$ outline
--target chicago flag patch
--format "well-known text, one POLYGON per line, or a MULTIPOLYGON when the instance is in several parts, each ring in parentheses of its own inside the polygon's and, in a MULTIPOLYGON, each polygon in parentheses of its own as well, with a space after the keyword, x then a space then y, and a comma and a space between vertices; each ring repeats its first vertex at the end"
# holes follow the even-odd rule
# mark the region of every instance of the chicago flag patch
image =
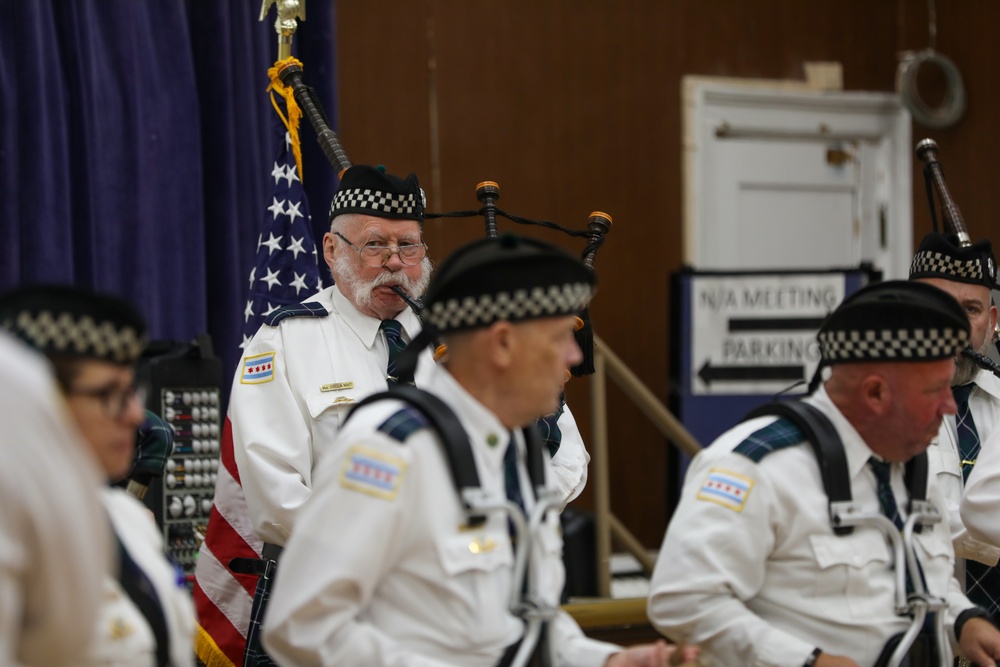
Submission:
POLYGON ((408 464, 403 459, 387 455, 377 451, 355 446, 349 450, 341 475, 341 486, 350 489, 388 500, 394 500, 408 464))
POLYGON ((269 352, 263 354, 245 357, 242 362, 242 368, 241 383, 246 384, 259 384, 269 382, 273 380, 273 365, 276 352, 269 352))
POLYGON ((738 512, 742 511, 744 505, 754 484, 753 480, 743 475, 717 468, 711 468, 697 495, 698 499, 716 503, 738 512))

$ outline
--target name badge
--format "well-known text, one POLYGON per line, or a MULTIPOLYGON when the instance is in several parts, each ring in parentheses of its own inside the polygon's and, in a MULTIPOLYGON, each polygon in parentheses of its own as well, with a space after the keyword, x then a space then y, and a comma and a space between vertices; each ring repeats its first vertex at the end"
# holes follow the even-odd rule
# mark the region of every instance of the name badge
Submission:
POLYGON ((321 392, 340 391, 338 390, 351 389, 355 387, 353 381, 347 381, 345 382, 341 382, 321 385, 320 390, 321 392))

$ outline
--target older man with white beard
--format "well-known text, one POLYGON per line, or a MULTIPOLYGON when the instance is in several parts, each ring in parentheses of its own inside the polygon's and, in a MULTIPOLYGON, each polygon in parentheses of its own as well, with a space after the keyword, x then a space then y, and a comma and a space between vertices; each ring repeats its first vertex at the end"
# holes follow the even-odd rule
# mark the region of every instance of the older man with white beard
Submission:
MULTIPOLYGON (((982 369, 970 358, 960 355, 956 360, 956 370, 951 384, 958 412, 944 419, 938 437, 928 449, 930 466, 947 498, 950 524, 956 555, 956 574, 971 600, 989 611, 995 620, 1000 609, 1000 573, 997 569, 1000 548, 976 539, 967 529, 959 513, 967 482, 979 456, 980 446, 992 433, 1000 433, 1000 380, 992 373, 982 369)), ((960 248, 956 237, 935 232, 924 237, 911 264, 910 279, 931 284, 947 292, 959 302, 969 317, 971 327, 970 348, 984 355, 992 345, 992 335, 997 322, 998 311, 991 299, 991 290, 997 287, 997 269, 990 242, 985 240, 960 248)))

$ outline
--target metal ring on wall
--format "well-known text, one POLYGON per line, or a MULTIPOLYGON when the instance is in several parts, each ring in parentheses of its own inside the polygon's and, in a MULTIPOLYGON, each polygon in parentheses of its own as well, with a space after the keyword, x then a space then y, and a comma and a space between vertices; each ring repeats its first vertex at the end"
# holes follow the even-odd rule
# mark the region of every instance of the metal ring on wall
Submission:
POLYGON ((937 53, 931 48, 916 53, 912 52, 905 54, 899 65, 897 87, 902 102, 917 122, 928 127, 941 128, 948 127, 956 123, 964 113, 966 106, 966 96, 960 73, 952 61, 945 56, 937 53), (926 63, 937 65, 944 73, 947 80, 947 90, 943 103, 938 108, 931 107, 921 99, 917 84, 918 69, 926 63))

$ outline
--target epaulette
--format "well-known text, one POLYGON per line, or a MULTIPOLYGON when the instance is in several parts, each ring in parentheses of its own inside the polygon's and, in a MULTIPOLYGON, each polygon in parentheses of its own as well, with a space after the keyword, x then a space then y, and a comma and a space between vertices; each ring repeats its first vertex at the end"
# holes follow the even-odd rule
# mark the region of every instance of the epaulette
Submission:
POLYGON ((754 432, 741 442, 732 452, 743 455, 756 463, 760 462, 765 456, 776 451, 807 442, 804 432, 795 424, 789 420, 780 418, 772 423, 754 432))
POLYGON ((317 302, 305 302, 288 305, 279 308, 268 315, 263 320, 264 324, 271 326, 276 326, 284 319, 291 317, 326 317, 329 313, 323 306, 317 302))
POLYGON ((379 426, 377 430, 384 433, 391 438, 402 443, 413 433, 429 426, 427 418, 416 408, 408 406, 397 411, 379 426))

